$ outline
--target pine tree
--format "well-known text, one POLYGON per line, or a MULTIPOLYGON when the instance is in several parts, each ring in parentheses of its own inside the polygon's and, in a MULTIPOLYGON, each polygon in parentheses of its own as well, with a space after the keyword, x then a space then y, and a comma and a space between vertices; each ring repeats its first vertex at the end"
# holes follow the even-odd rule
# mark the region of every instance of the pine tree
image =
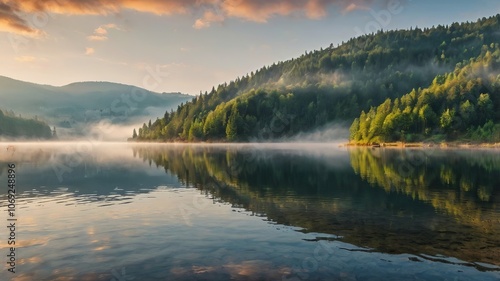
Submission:
POLYGON ((231 112, 226 128, 226 136, 227 140, 232 141, 236 140, 238 137, 238 121, 240 118, 236 102, 232 107, 231 112))

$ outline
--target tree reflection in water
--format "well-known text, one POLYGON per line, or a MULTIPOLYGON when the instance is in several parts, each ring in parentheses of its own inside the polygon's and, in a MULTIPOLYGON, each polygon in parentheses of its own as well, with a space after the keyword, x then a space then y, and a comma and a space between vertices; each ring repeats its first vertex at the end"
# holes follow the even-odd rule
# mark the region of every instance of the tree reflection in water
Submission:
POLYGON ((455 257, 468 262, 481 262, 500 265, 500 239, 499 186, 500 154, 483 151, 405 150, 379 149, 375 150, 363 148, 345 151, 301 150, 262 148, 257 145, 230 146, 226 148, 210 145, 178 146, 139 146, 133 148, 135 156, 165 169, 167 173, 175 174, 184 184, 195 187, 216 200, 227 202, 263 216, 276 223, 300 227, 305 232, 318 232, 338 235, 342 241, 383 252, 455 257))

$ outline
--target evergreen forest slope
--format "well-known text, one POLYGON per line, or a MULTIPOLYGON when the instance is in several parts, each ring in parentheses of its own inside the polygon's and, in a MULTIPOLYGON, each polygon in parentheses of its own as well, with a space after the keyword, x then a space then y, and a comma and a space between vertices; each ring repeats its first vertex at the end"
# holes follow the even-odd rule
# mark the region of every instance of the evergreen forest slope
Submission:
POLYGON ((217 86, 170 111, 166 111, 163 117, 142 126, 138 131, 134 131, 133 138, 139 141, 260 141, 284 138, 325 126, 334 122, 353 123, 352 140, 358 142, 368 142, 391 140, 405 140, 406 136, 417 138, 430 137, 434 134, 442 134, 446 139, 466 136, 478 137, 478 129, 493 131, 499 116, 488 113, 500 111, 496 91, 494 73, 488 74, 487 81, 479 81, 481 71, 471 77, 469 73, 483 63, 489 64, 482 71, 496 70, 497 51, 500 34, 500 15, 474 21, 421 29, 385 31, 354 38, 339 45, 306 53, 298 58, 276 63, 229 82, 217 86), (383 103, 391 113, 397 100, 397 109, 403 113, 409 105, 412 114, 410 120, 393 118, 394 125, 383 128, 384 121, 377 120, 377 125, 365 132, 366 115, 376 115, 378 107, 383 103), (476 115, 459 126, 442 118, 443 112, 452 119, 460 112, 470 111, 467 106, 473 106, 476 112, 486 106, 489 111, 476 115), (429 106, 436 116, 424 108, 425 124, 416 117, 428 101, 422 98, 417 107, 414 103, 422 94, 433 92, 438 88, 446 95, 438 95, 429 106), (463 95, 470 96, 469 104, 464 104, 466 100, 463 95))

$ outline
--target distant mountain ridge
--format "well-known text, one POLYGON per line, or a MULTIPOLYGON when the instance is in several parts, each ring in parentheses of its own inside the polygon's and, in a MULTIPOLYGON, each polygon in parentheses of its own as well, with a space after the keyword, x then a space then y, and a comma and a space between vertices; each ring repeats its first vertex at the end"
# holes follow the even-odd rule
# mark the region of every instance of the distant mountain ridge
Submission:
POLYGON ((76 137, 85 135, 93 124, 101 122, 107 122, 118 125, 134 124, 136 118, 154 118, 159 115, 163 115, 165 108, 173 108, 190 99, 191 96, 179 93, 157 93, 134 86, 109 82, 78 82, 59 87, 48 85, 43 85, 21 81, 0 75, 0 109, 8 112, 12 111, 25 117, 34 117, 60 129, 58 132, 60 136, 71 136, 76 137))
MULTIPOLYGON (((143 90, 142 88, 135 86, 119 83, 104 81, 83 81, 79 82, 74 82, 63 86, 55 87, 61 90, 69 92, 74 93, 103 92, 108 91, 124 90, 129 90, 130 88, 134 89, 143 90)), ((172 95, 179 95, 190 96, 177 92, 171 92, 167 93, 163 92, 157 94, 172 95)))

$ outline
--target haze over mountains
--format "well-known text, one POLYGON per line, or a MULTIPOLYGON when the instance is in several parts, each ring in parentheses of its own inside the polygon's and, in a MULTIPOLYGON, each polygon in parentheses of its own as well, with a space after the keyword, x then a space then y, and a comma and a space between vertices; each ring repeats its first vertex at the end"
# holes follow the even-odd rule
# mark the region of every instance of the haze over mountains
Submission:
POLYGON ((189 100, 191 96, 178 93, 155 93, 135 86, 106 82, 79 82, 59 87, 31 83, 0 76, 0 109, 6 112, 13 112, 16 116, 20 115, 24 118, 34 118, 45 122, 52 127, 56 127, 58 137, 63 139, 89 137, 105 140, 122 140, 126 139, 132 127, 142 123, 146 119, 154 119, 158 116, 162 116, 165 110, 175 107, 181 103, 189 100))

